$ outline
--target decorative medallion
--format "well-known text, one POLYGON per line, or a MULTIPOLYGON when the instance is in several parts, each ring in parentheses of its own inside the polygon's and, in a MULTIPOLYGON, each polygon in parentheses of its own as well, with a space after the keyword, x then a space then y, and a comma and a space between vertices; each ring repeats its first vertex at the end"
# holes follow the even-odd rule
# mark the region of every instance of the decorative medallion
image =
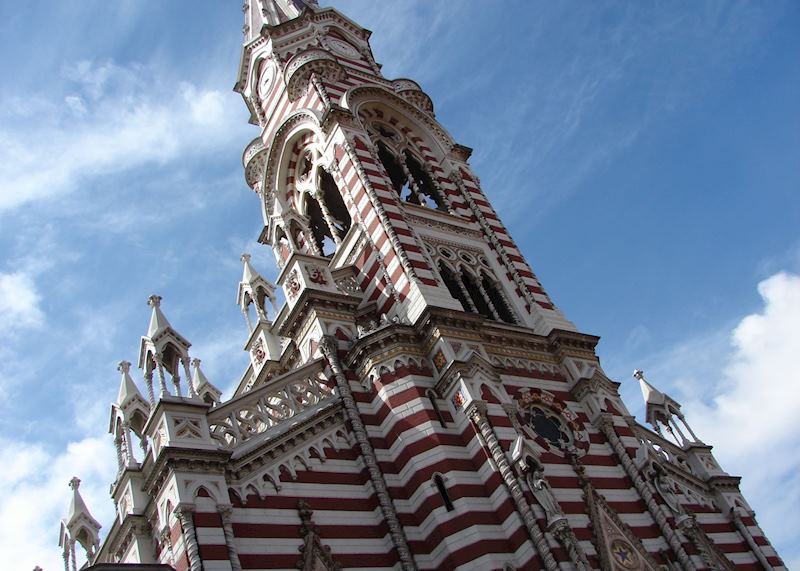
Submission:
POLYGON ((453 404, 456 409, 461 409, 465 401, 465 398, 460 388, 454 394, 451 400, 453 404))
POLYGON ((447 361, 446 357, 440 348, 433 358, 433 363, 439 373, 447 365, 447 361))
POLYGON ((342 40, 336 39, 328 39, 328 46, 335 52, 341 55, 349 57, 359 57, 360 55, 358 51, 354 46, 347 42, 342 40))
POLYGON ((288 276, 286 282, 286 286, 288 295, 290 299, 294 300, 297 296, 301 289, 301 285, 298 274, 296 270, 292 270, 292 271, 288 276))
POLYGON ((311 282, 321 285, 328 285, 328 281, 326 277, 323 269, 317 266, 313 265, 305 265, 305 269, 308 275, 311 282))
POLYGON ((258 340, 251 350, 251 354, 256 365, 261 365, 264 361, 266 357, 266 352, 264 351, 263 340, 259 338, 258 340))
POLYGON ((614 562, 624 569, 639 569, 639 558, 632 546, 631 546, 624 540, 618 538, 611 541, 610 552, 614 562))

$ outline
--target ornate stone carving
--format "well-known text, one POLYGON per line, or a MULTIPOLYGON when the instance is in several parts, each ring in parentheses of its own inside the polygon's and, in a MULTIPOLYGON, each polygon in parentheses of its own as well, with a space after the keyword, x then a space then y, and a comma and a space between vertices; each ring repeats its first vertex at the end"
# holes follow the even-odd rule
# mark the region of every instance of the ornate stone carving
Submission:
POLYGON ((328 285, 328 281, 324 270, 318 266, 309 264, 305 264, 305 269, 309 278, 309 281, 321 285, 328 285))
POLYGON ((258 389, 245 393, 240 397, 214 409, 208 415, 212 438, 224 449, 231 449, 256 435, 264 432, 279 423, 334 396, 333 392, 322 372, 323 363, 318 360, 309 365, 286 374, 282 379, 277 379, 258 389))
POLYGON ((285 284, 288 297, 292 300, 296 299, 302 287, 300 281, 299 276, 296 270, 292 270, 287 277, 285 284))

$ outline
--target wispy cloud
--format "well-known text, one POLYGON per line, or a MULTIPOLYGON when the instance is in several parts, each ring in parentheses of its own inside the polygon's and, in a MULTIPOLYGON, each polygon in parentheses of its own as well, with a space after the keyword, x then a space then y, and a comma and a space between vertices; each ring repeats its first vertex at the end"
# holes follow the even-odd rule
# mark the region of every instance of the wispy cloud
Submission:
POLYGON ((41 326, 43 319, 43 313, 40 306, 40 298, 31 275, 23 272, 0 274, 0 339, 3 334, 19 328, 28 328, 41 326))
POLYGON ((195 156, 223 146, 242 134, 243 130, 231 129, 231 125, 244 125, 240 105, 233 105, 234 94, 204 88, 184 80, 175 90, 174 79, 166 77, 157 68, 134 64, 123 66, 108 62, 103 63, 83 61, 64 69, 70 92, 59 100, 36 96, 23 103, 19 96, 10 96, 2 102, 7 110, 0 131, 0 201, 0 213, 30 202, 63 195, 98 176, 117 173, 147 164, 162 165, 179 157, 195 156))

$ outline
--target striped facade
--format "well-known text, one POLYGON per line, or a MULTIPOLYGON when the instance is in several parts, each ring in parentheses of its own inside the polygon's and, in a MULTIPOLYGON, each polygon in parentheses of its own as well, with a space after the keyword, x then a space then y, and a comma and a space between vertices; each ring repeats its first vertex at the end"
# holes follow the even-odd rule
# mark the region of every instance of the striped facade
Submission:
MULTIPOLYGON (((115 403, 121 426, 145 442, 146 453, 139 460, 121 435, 120 471, 111 491, 119 513, 93 563, 165 563, 180 571, 224 571, 280 569, 565 569, 785 569, 738 489, 739 479, 724 472, 701 440, 678 443, 636 422, 619 397, 618 384, 604 375, 594 350, 599 338, 578 332, 555 306, 492 207, 467 161, 470 150, 455 143, 435 119, 432 102, 413 81, 384 79, 370 51, 367 32, 335 10, 307 2, 249 0, 245 5, 247 38, 237 86, 262 132, 244 151, 245 177, 260 201, 264 219, 260 241, 275 251, 285 303, 270 319, 258 319, 247 345, 252 360, 233 397, 225 402, 203 402, 197 376, 188 381, 187 395, 169 394, 139 400, 147 422, 133 423, 128 403, 115 403), (330 201, 313 181, 330 177, 339 195, 330 201), (424 190, 436 209, 402 197, 404 191, 421 197, 424 190), (403 172, 408 188, 396 182, 403 172)), ((144 377, 171 374, 178 387, 177 367, 162 366, 160 348, 144 377)), ((167 348, 172 330, 168 324, 142 341, 167 348)))

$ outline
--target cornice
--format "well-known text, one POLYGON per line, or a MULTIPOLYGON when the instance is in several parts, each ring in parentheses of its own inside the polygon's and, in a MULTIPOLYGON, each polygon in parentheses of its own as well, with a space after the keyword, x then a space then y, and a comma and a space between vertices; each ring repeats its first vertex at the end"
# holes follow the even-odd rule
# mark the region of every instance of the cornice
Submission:
POLYGON ((224 474, 226 466, 230 459, 231 452, 219 450, 206 450, 190 448, 183 448, 168 446, 162 450, 152 470, 147 476, 143 485, 143 491, 153 498, 157 497, 170 471, 179 471, 224 474))

